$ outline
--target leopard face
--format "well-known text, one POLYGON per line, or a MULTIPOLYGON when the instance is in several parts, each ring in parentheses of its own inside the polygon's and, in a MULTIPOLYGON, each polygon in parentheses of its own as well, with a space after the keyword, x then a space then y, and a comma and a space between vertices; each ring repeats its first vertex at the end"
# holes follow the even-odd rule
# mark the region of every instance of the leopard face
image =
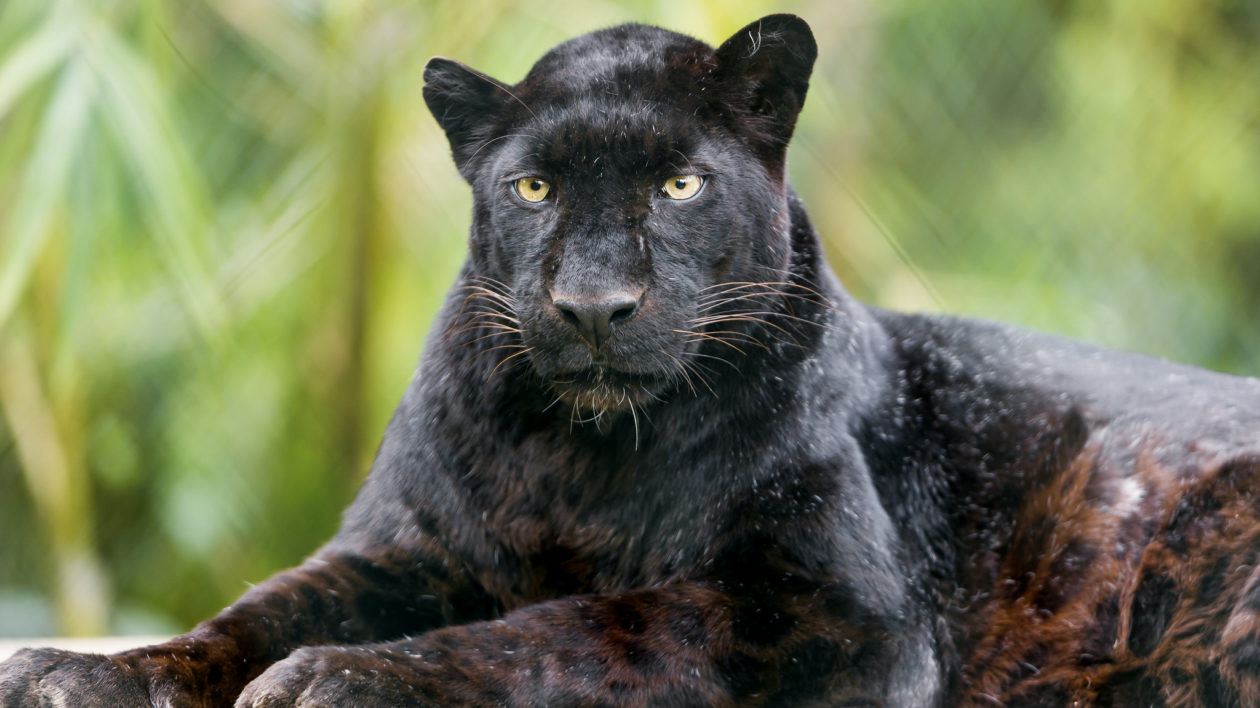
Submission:
POLYGON ((784 178, 783 152, 804 95, 814 49, 750 56, 662 31, 646 49, 640 27, 564 43, 540 60, 521 83, 510 87, 448 60, 434 60, 426 71, 425 98, 448 134, 459 171, 473 186, 471 314, 488 337, 505 334, 503 344, 526 363, 535 382, 571 406, 598 413, 648 405, 682 388, 708 385, 722 363, 747 346, 766 346, 767 336, 753 331, 765 325, 766 299, 783 295, 789 248, 788 192, 784 178), (791 75, 793 80, 767 85, 766 76, 791 75))

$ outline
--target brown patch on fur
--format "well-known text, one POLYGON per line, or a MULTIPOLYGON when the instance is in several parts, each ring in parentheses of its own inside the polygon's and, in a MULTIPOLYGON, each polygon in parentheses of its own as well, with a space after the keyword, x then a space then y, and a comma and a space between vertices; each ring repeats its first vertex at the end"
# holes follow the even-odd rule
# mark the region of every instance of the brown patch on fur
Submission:
POLYGON ((1021 507, 998 584, 981 614, 988 629, 965 664, 964 679, 969 704, 1015 705, 1037 696, 1058 696, 1065 705, 1131 705, 1158 702, 1169 707, 1260 703, 1260 577, 1254 570, 1245 585, 1237 575, 1250 569, 1260 548, 1260 523, 1254 490, 1260 489, 1260 457, 1221 459, 1187 450, 1172 454, 1151 436, 1116 435, 1104 429, 1021 507), (1108 440, 1140 439, 1140 444, 1117 449, 1108 440), (1176 469, 1166 464, 1170 458, 1183 461, 1176 469), (1186 474, 1188 460, 1198 473, 1186 474))

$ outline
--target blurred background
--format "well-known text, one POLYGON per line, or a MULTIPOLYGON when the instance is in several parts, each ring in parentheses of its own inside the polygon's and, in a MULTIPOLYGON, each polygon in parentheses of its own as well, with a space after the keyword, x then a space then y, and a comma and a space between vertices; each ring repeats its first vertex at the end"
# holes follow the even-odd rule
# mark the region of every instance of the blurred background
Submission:
POLYGON ((408 381, 434 311, 463 258, 471 200, 421 99, 421 69, 431 54, 455 57, 507 82, 516 82, 548 47, 580 33, 630 20, 664 25, 716 44, 762 13, 794 11, 811 22, 822 50, 789 165, 843 281, 859 298, 888 307, 979 315, 1241 374, 1260 375, 1260 1, 1165 0, 879 0, 628 2, 596 0, 418 2, 413 0, 3 0, 0 11, 0 636, 182 632, 278 569, 296 563, 330 535, 368 466, 389 415, 408 381))

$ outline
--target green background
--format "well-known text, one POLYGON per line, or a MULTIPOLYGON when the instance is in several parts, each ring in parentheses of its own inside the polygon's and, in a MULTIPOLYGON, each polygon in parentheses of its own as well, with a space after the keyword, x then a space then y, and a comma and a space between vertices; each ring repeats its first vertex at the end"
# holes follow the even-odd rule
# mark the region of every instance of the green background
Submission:
POLYGON ((819 0, 815 2, 693 2, 321 0, 6 0, 0 11, 0 636, 180 631, 225 606, 251 582, 297 562, 330 535, 367 467, 392 408, 406 386, 437 303, 463 258, 471 202, 420 95, 422 65, 431 54, 449 55, 512 83, 551 45, 585 31, 633 20, 668 26, 714 43, 769 11, 796 11, 812 24, 822 50, 789 165, 843 281, 861 299, 895 308, 969 313, 1243 374, 1260 372, 1260 2, 1140 0, 819 0))

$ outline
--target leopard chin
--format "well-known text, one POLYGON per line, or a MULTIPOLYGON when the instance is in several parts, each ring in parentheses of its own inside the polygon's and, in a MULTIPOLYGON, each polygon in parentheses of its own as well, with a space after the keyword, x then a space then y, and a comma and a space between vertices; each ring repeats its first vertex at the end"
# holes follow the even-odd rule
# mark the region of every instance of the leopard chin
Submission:
POLYGON ((669 384, 665 376, 622 372, 605 366, 594 366, 586 370, 556 377, 549 382, 550 387, 557 395, 556 404, 563 403, 573 409, 579 422, 603 420, 606 415, 629 411, 633 413, 636 407, 641 409, 655 402, 661 401, 669 384))

